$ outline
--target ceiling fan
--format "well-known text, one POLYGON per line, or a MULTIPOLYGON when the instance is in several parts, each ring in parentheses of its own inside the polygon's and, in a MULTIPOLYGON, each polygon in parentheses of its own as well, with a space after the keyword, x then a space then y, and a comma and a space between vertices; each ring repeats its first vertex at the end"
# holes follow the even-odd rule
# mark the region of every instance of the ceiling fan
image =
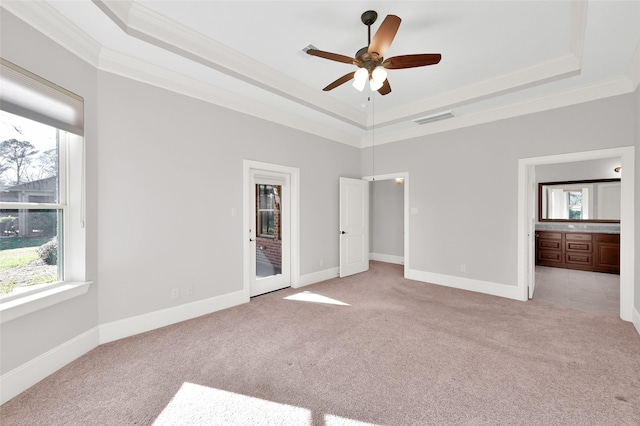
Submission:
POLYGON ((391 92, 391 88, 387 79, 387 69, 398 69, 418 67, 432 65, 439 63, 441 59, 441 54, 416 54, 396 56, 385 60, 384 55, 390 46, 398 30, 401 20, 398 16, 388 14, 371 40, 371 25, 377 20, 377 13, 371 10, 363 13, 361 17, 362 22, 368 27, 368 46, 359 50, 353 58, 347 56, 314 49, 307 49, 307 54, 339 62, 356 65, 358 69, 355 73, 351 72, 339 78, 325 87, 323 91, 329 91, 353 79, 355 88, 362 91, 368 79, 371 89, 376 90, 383 96, 391 92))

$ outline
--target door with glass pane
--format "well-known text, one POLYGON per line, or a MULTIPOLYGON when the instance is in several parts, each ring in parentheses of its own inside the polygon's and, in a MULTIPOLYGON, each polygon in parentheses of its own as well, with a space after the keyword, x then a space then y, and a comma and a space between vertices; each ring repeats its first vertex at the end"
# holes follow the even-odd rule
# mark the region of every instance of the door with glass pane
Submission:
POLYGON ((290 192, 289 175, 280 173, 259 171, 254 171, 252 175, 253 211, 251 217, 255 219, 250 230, 252 249, 252 278, 250 295, 254 296, 290 286, 290 192))

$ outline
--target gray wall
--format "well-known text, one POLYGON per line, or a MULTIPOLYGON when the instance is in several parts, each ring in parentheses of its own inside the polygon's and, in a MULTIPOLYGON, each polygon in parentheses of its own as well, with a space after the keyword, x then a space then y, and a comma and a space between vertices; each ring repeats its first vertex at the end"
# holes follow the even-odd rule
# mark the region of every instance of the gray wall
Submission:
MULTIPOLYGON (((518 160, 523 158, 635 145, 636 141, 635 130, 635 96, 629 94, 451 131, 375 147, 376 173, 384 174, 402 170, 410 174, 410 208, 418 208, 418 214, 410 214, 409 229, 410 235, 409 262, 411 269, 516 286, 517 277, 518 160), (467 273, 460 272, 460 264, 467 265, 467 273)), ((368 172, 371 164, 371 148, 364 150, 361 160, 363 174, 368 172)))
POLYGON ((389 180, 371 181, 370 190, 370 252, 373 253, 403 257, 404 251, 404 184, 396 184, 394 179, 389 180))
MULTIPOLYGON (((231 217, 231 207, 242 210, 242 160, 246 158, 301 168, 301 274, 308 274, 338 265, 338 176, 358 177, 371 162, 371 149, 359 150, 110 74, 97 71, 3 10, 1 17, 0 47, 3 57, 85 97, 87 176, 87 278, 95 282, 87 294, 2 325, 0 357, 1 373, 5 373, 95 327, 108 322, 144 314, 176 304, 169 299, 170 288, 192 281, 196 290, 191 299, 181 297, 180 304, 242 289, 242 216, 231 217)), ((420 212, 410 216, 412 269, 458 276, 460 263, 468 265, 465 277, 512 285, 516 284, 517 200, 517 159, 527 157, 636 145, 636 162, 640 165, 640 131, 637 117, 640 110, 640 93, 631 94, 376 147, 376 174, 408 171, 411 178, 410 204, 420 212)), ((640 308, 640 270, 636 269, 635 307, 640 308)), ((640 209, 640 184, 636 184, 636 208, 640 209)), ((636 224, 636 236, 640 242, 640 218, 636 224)), ((636 265, 640 265, 640 250, 636 250, 636 265)))
MULTIPOLYGON (((86 276, 88 280, 96 280, 98 276, 97 259, 98 186, 97 177, 98 135, 96 131, 97 112, 96 107, 96 70, 4 10, 0 14, 0 49, 2 57, 47 79, 83 97, 85 101, 86 184, 86 229, 87 241, 86 276)), ((10 322, 3 324, 0 328, 2 339, 0 351, 0 373, 5 373, 91 329, 98 325, 98 286, 94 283, 87 294, 56 305, 10 322)))
POLYGON ((243 285, 242 252, 242 196, 243 158, 300 167, 300 267, 302 275, 338 266, 339 176, 359 177, 359 150, 354 148, 137 82, 96 70, 3 10, 1 46, 3 57, 85 97, 87 159, 87 277, 94 282, 88 294, 7 323, 2 326, 1 373, 5 373, 95 327, 113 321, 141 315, 182 303, 192 302, 241 290, 243 285), (184 287, 188 283, 194 284, 194 295, 170 300, 170 288, 184 287), (238 216, 231 217, 231 208, 238 208, 238 216))
POLYGON ((621 174, 614 171, 615 168, 621 165, 621 160, 618 156, 614 158, 602 159, 597 160, 581 161, 543 165, 536 165, 535 171, 536 182, 569 181, 574 180, 603 179, 621 178, 621 174))
POLYGON ((242 290, 243 284, 243 181, 243 158, 300 168, 300 267, 302 275, 338 266, 339 176, 356 177, 359 173, 359 150, 158 88, 107 73, 99 72, 100 191, 99 256, 101 286, 99 310, 101 324, 154 311, 176 305, 170 298, 171 287, 184 289, 187 283, 194 284, 193 296, 181 296, 180 303, 213 297, 242 290), (238 210, 238 216, 231 217, 231 207, 238 210))

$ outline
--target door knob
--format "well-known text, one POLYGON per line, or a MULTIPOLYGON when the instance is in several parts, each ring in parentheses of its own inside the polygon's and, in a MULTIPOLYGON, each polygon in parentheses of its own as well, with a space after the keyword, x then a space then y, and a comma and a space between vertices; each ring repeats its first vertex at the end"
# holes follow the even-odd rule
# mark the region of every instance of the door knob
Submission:
POLYGON ((347 234, 347 232, 343 231, 341 231, 341 234, 347 234))

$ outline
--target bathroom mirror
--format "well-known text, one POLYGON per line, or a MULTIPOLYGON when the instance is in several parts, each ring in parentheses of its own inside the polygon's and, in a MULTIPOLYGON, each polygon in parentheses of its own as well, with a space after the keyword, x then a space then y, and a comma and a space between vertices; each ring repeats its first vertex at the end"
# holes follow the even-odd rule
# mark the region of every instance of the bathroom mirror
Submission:
POLYGON ((586 180, 555 182, 543 182, 538 184, 538 216, 540 222, 572 222, 576 221, 583 222, 620 223, 621 201, 621 188, 620 179, 599 179, 597 180, 586 180))

